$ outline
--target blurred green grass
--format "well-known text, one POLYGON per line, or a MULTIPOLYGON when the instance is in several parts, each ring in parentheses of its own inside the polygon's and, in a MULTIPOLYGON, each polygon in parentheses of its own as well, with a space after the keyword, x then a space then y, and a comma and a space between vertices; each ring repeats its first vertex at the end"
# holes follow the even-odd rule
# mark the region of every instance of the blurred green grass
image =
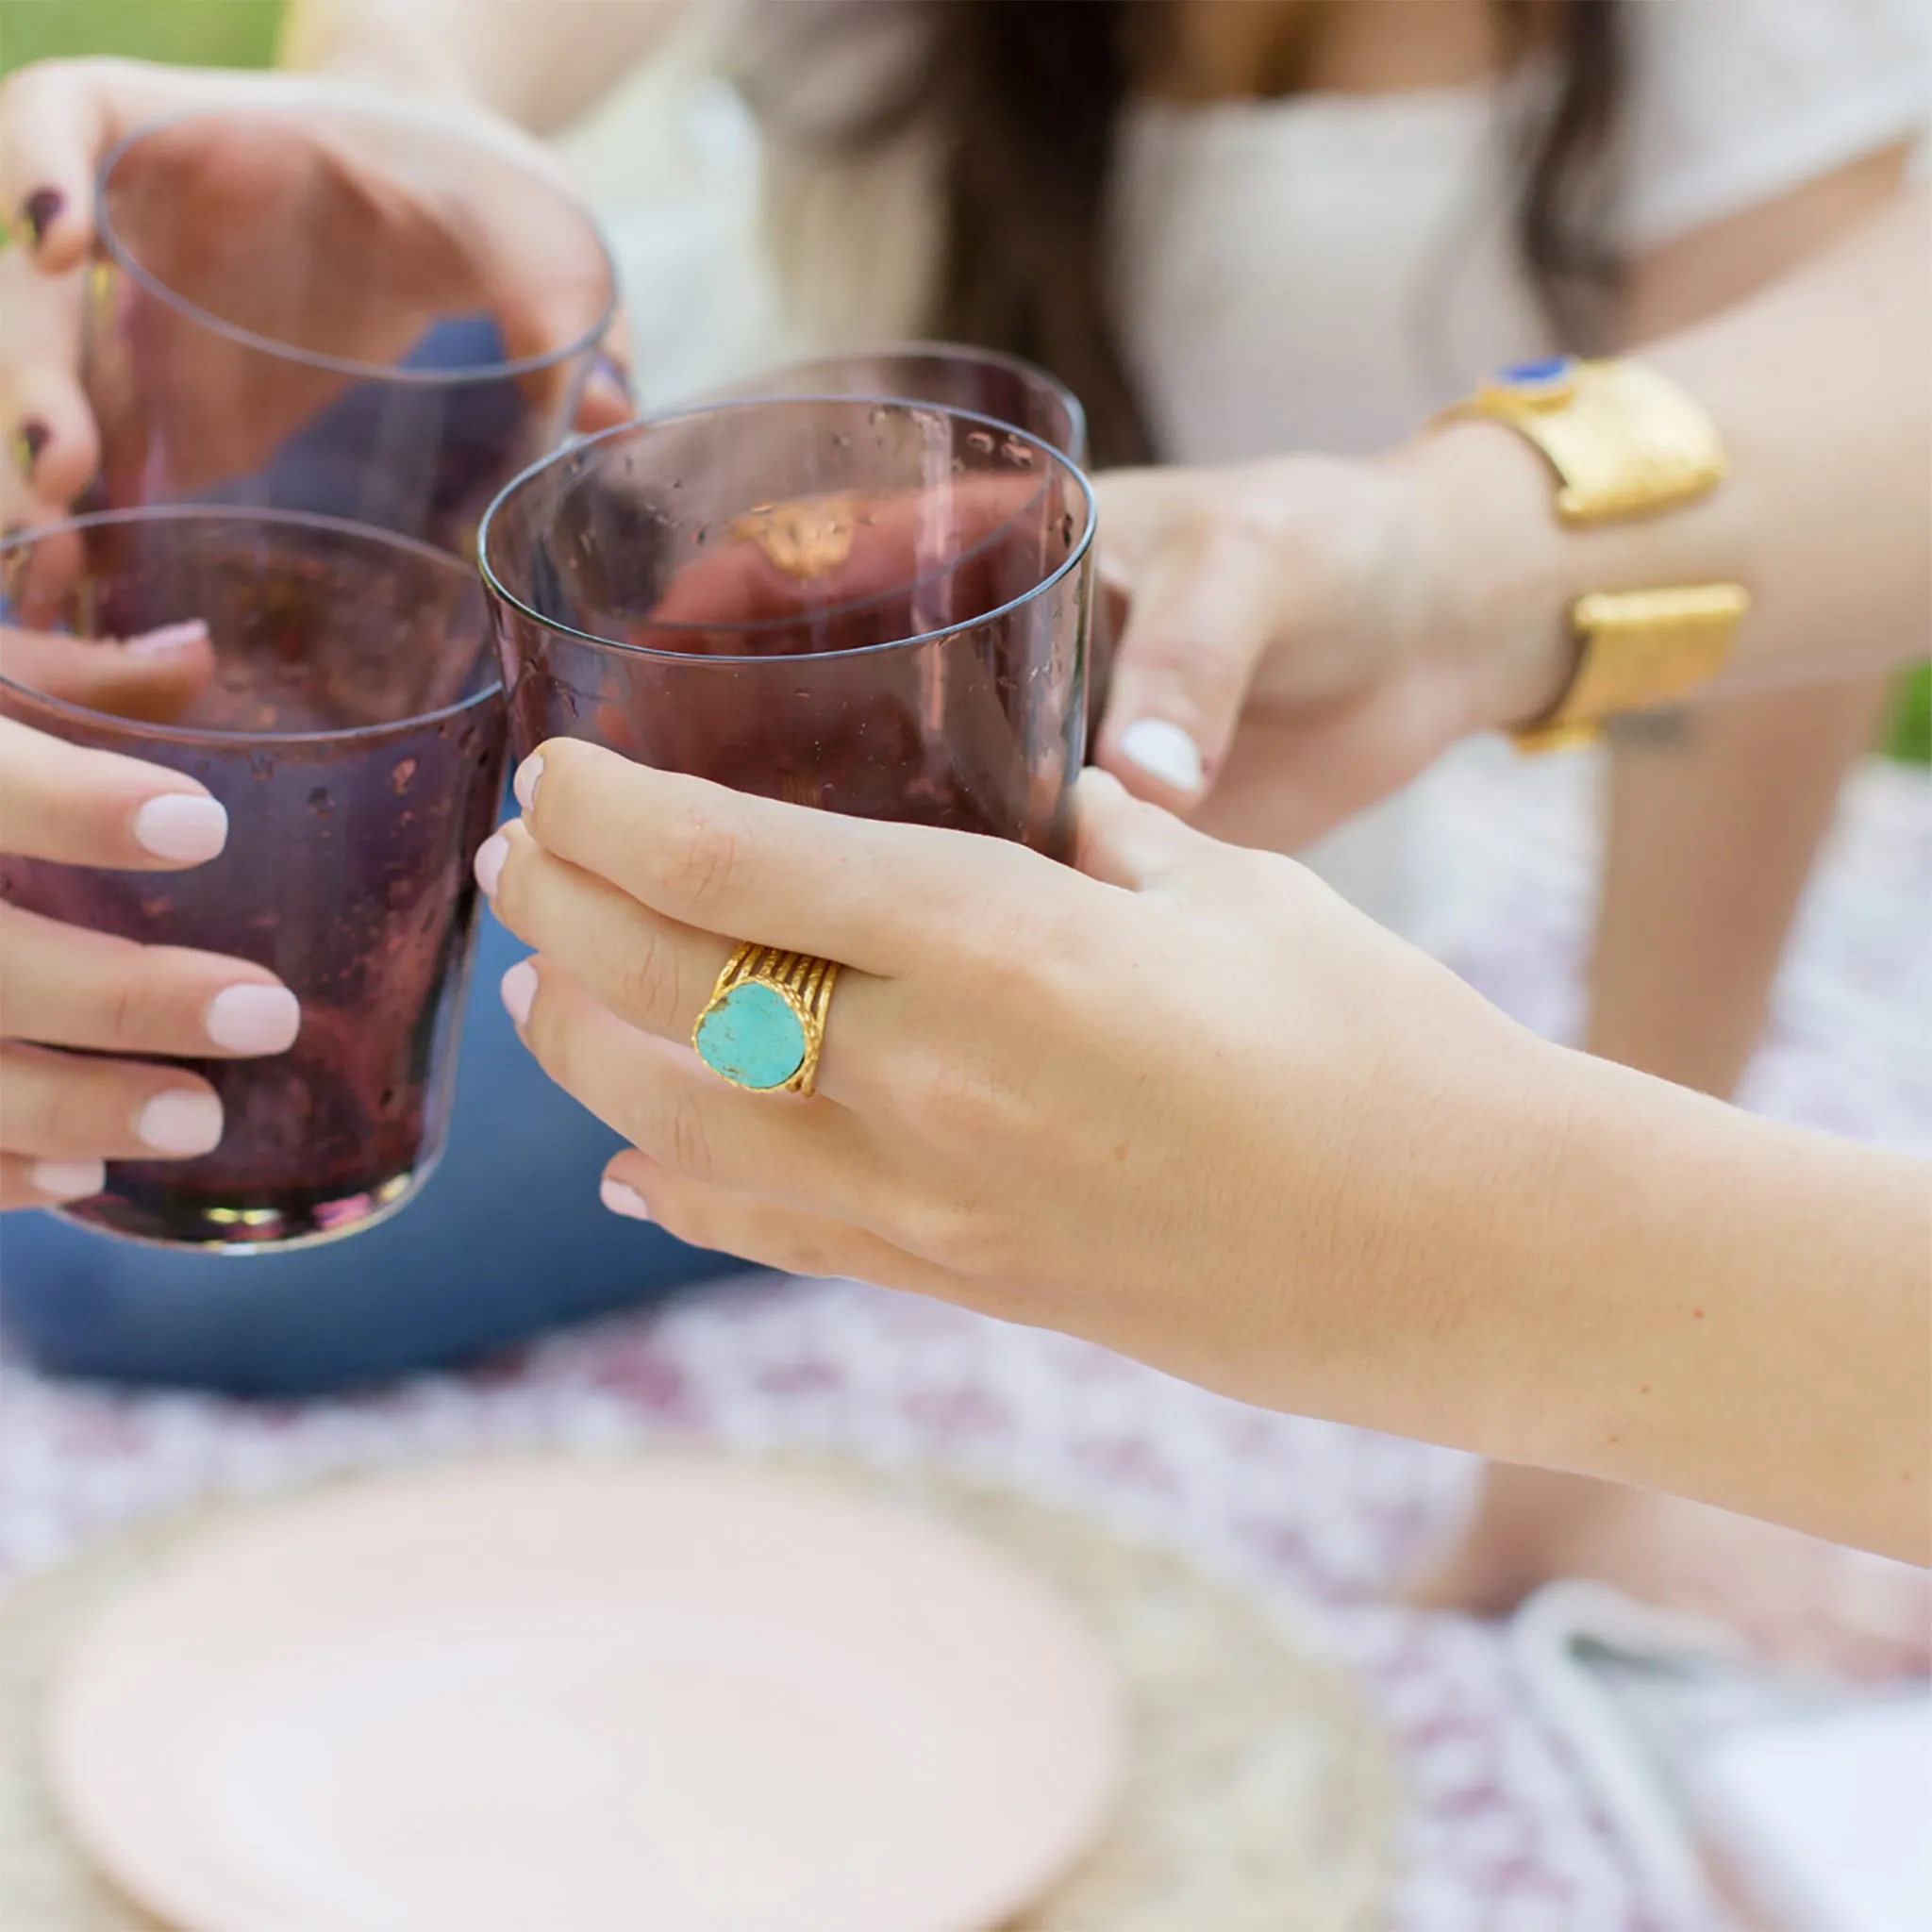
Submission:
MULTIPOLYGON (((246 67, 268 65, 274 57, 283 0, 0 0, 0 74, 33 60, 58 56, 115 54, 193 64, 246 67)), ((1932 764, 1932 664, 1920 663, 1905 674, 1882 740, 1883 749, 1893 758, 1923 765, 1932 764)))
POLYGON ((0 74, 40 58, 110 54, 198 65, 265 66, 273 60, 283 0, 0 0, 0 74))

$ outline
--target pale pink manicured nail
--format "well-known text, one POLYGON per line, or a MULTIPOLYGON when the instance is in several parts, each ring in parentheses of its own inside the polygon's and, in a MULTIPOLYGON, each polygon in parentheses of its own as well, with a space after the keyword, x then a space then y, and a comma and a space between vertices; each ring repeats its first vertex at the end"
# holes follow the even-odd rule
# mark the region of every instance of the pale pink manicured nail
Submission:
POLYGON ((508 839, 500 833, 491 836, 478 849, 474 861, 475 875, 484 894, 493 900, 496 894, 503 867, 509 853, 508 839))
POLYGON ((206 624, 198 619, 159 627, 125 640, 122 647, 127 654, 140 657, 158 657, 172 655, 207 641, 208 635, 206 624))
POLYGON ((278 986, 246 983, 226 988, 210 1001, 205 1014, 205 1027, 212 1043, 229 1052, 251 1056, 275 1055, 285 1051, 294 1042, 301 1022, 300 1005, 291 991, 278 986))
POLYGON ((203 862, 217 856, 225 847, 228 824, 225 808, 215 799, 197 794, 168 793, 146 800, 136 811, 130 824, 136 841, 153 856, 184 863, 203 862))
POLYGON ((1206 774, 1202 754, 1192 739, 1179 726, 1160 718, 1142 718, 1128 725, 1118 741, 1121 754, 1172 790, 1185 793, 1198 791, 1206 774))
POLYGON ((532 756, 521 764, 513 778, 513 793, 524 811, 527 812, 533 808, 538 787, 544 769, 544 759, 540 756, 532 756))
POLYGON ((221 1141, 224 1123, 221 1102, 212 1094, 182 1089, 155 1095, 138 1111, 134 1128, 143 1143, 158 1153, 177 1158, 210 1153, 221 1141))
POLYGON ((50 1201, 64 1202, 87 1199, 101 1192, 105 1187, 105 1163, 100 1160, 76 1159, 67 1160, 47 1159, 36 1162, 29 1171, 29 1181, 36 1191, 50 1201))
POLYGON ((600 1198, 606 1208, 617 1215, 640 1221, 648 1221, 652 1218, 647 1204, 636 1191, 622 1181, 608 1176, 600 1183, 600 1198))
POLYGON ((515 1024, 521 1029, 527 1024, 533 1001, 538 989, 538 974, 536 969, 527 959, 513 966, 505 974, 500 990, 504 1005, 515 1024))

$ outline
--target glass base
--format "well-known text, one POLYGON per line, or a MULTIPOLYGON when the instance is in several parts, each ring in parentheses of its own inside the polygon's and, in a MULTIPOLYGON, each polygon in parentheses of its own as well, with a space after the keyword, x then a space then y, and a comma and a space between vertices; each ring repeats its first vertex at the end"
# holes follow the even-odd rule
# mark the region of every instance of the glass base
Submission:
POLYGON ((279 1254, 335 1242, 377 1226, 406 1208, 434 1173, 440 1155, 409 1170, 386 1178, 355 1194, 325 1201, 307 1201, 293 1190, 288 1206, 236 1207, 168 1198, 164 1191, 137 1200, 107 1192, 90 1201, 51 1210, 58 1219, 128 1243, 169 1249, 192 1249, 239 1257, 270 1253, 279 1254))

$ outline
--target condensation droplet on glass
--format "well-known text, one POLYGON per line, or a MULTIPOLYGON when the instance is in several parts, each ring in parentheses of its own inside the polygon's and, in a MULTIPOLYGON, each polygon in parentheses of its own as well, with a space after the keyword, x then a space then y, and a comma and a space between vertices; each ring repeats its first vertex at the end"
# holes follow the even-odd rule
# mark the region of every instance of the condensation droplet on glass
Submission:
POLYGON ((1004 444, 1003 455, 1017 467, 1030 469, 1035 464, 1035 452, 1031 446, 1017 440, 1010 439, 1004 444))
POLYGON ((413 781, 418 768, 417 760, 411 757, 399 761, 392 770, 391 782, 392 791, 399 796, 407 792, 413 781))
POLYGON ((318 786, 311 789, 308 798, 308 808, 318 816, 327 817, 332 815, 333 805, 328 790, 325 786, 318 786))
POLYGON ((994 438, 991 432, 980 429, 970 430, 966 439, 968 448, 977 454, 991 454, 994 447, 994 438))

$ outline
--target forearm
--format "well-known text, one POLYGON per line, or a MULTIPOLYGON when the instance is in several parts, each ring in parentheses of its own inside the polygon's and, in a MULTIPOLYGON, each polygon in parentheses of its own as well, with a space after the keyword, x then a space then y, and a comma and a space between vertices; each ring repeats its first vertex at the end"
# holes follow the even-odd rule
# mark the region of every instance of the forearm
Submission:
MULTIPOLYGON (((1917 1561, 1932 1558, 1928 1455, 1932 1455, 1932 1174, 1922 1164, 1786 1129, 1621 1068, 1548 1047, 1551 1059, 1504 1251, 1510 1262, 1440 1286, 1467 1374, 1444 1400, 1465 1412, 1459 1439, 1492 1455, 1678 1492, 1917 1561)), ((1492 1221, 1494 1203, 1471 1203, 1470 1216, 1492 1221)))
POLYGON ((1543 461, 1507 428, 1475 421, 1426 436, 1395 458, 1417 496, 1419 541, 1431 558, 1446 625, 1493 641, 1471 691, 1472 724, 1497 724, 1536 715, 1559 692, 1573 660, 1564 612, 1585 591, 1733 579, 1747 585, 1754 601, 1729 664, 1710 694, 1784 679, 1850 675, 1923 653, 1932 621, 1932 196, 1916 190, 1818 263, 1707 323, 1645 346, 1642 359, 1678 381, 1718 422, 1731 458, 1730 477, 1703 502, 1657 517, 1574 531, 1557 524, 1543 461))
POLYGON ((442 94, 480 103, 539 133, 553 133, 589 108, 618 77, 663 42, 688 10, 688 0, 291 0, 282 37, 282 64, 291 68, 357 75, 416 93, 442 94))

